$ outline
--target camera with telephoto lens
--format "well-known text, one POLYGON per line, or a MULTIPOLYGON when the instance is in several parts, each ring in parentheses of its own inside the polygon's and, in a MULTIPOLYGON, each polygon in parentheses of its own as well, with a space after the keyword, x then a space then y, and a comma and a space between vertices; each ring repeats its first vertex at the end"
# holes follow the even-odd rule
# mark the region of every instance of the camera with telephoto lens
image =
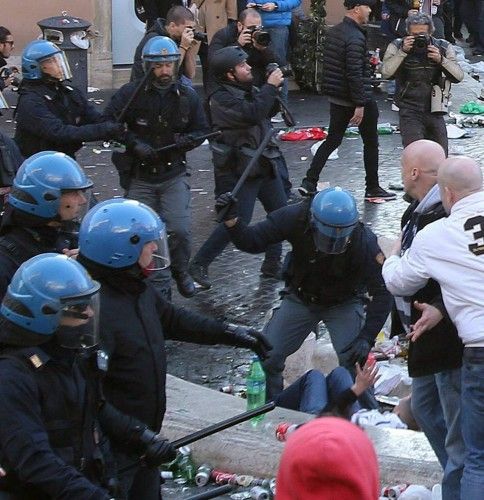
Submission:
POLYGON ((427 53, 427 49, 430 44, 430 36, 425 34, 420 34, 415 37, 413 47, 413 51, 416 53, 421 53, 419 54, 427 53))
POLYGON ((281 71, 284 78, 291 77, 293 76, 293 72, 289 65, 281 66, 280 67, 277 63, 273 62, 274 63, 269 63, 266 67, 266 75, 267 77, 274 71, 279 68, 281 71))
POLYGON ((264 31, 262 26, 253 26, 245 29, 250 33, 251 33, 253 42, 254 42, 261 46, 266 47, 270 44, 271 40, 271 36, 268 31, 264 31))
POLYGON ((14 76, 11 83, 12 87, 19 87, 21 81, 20 74, 17 67, 3 67, 0 73, 0 77, 5 80, 9 78, 11 75, 15 75, 14 76))
POLYGON ((193 31, 193 36, 194 40, 204 43, 208 43, 208 37, 207 33, 197 31, 193 28, 189 28, 193 31))

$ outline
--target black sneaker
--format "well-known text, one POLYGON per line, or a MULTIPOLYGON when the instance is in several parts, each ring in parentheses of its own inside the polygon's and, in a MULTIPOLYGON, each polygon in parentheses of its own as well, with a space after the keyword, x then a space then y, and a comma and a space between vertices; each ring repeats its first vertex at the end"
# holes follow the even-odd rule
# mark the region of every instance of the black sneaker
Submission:
POLYGON ((180 272, 173 275, 176 282, 177 288, 179 292, 183 297, 187 298, 191 298, 196 294, 196 290, 194 282, 192 278, 189 273, 185 271, 186 272, 180 272))
POLYGON ((189 273, 192 277, 195 282, 203 289, 207 290, 211 288, 211 283, 208 277, 208 267, 195 261, 192 261, 189 266, 189 273))
POLYGON ((276 259, 264 259, 260 269, 261 274, 265 277, 278 279, 279 281, 281 278, 281 274, 282 266, 280 260, 276 259))
POLYGON ((372 199, 377 198, 383 199, 386 200, 391 200, 396 199, 396 194, 391 192, 388 192, 379 186, 372 188, 367 188, 365 192, 365 200, 371 201, 372 199))

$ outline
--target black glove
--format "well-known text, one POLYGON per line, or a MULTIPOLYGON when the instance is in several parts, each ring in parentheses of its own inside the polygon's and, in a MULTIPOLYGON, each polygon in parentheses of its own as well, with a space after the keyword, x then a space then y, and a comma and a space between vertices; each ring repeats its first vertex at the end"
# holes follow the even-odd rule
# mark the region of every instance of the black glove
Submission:
POLYGON ((251 328, 243 326, 229 324, 226 326, 225 333, 233 344, 239 347, 243 347, 251 349, 261 360, 267 359, 270 355, 269 351, 273 348, 264 335, 257 331, 251 328))
POLYGON ((218 214, 223 213, 222 221, 225 221, 234 219, 238 217, 237 199, 233 197, 231 192, 226 192, 221 195, 216 199, 215 204, 215 209, 218 214))
POLYGON ((176 457, 176 450, 170 442, 166 439, 164 439, 157 435, 152 431, 146 427, 139 438, 140 442, 144 448, 142 459, 145 464, 150 467, 157 467, 163 463, 171 461, 176 457))
POLYGON ((136 141, 133 146, 133 152, 140 160, 147 161, 151 161, 151 162, 155 161, 158 157, 156 150, 153 147, 146 143, 141 141, 136 141))
POLYGON ((365 363, 369 353, 371 349, 371 346, 369 341, 361 337, 357 337, 340 353, 348 357, 348 361, 351 366, 358 362, 362 368, 365 363))
POLYGON ((179 150, 187 151, 191 150, 195 148, 199 145, 200 141, 200 140, 195 138, 189 134, 176 134, 175 139, 175 141, 179 150))
POLYGON ((125 128, 124 124, 116 122, 104 122, 104 125, 106 138, 118 140, 123 140, 125 135, 125 128))

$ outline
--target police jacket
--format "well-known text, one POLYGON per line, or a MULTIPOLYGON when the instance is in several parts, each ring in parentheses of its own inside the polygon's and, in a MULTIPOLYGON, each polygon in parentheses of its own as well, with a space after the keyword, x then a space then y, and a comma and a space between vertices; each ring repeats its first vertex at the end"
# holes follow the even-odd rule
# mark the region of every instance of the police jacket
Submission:
POLYGON ((400 107, 422 112, 430 112, 431 106, 432 85, 441 84, 444 76, 453 83, 457 83, 463 79, 464 73, 457 62, 455 52, 451 44, 445 40, 430 37, 430 43, 438 48, 443 59, 440 64, 428 59, 426 55, 417 54, 412 51, 408 54, 402 50, 403 39, 397 39, 390 43, 386 50, 382 66, 382 74, 384 78, 395 78, 399 85, 400 90, 395 98, 396 103, 400 107))
MULTIPOLYGON (((279 109, 278 98, 278 89, 273 85, 265 84, 259 89, 251 85, 245 86, 226 82, 220 83, 216 91, 211 95, 209 103, 210 107, 211 120, 214 127, 222 131, 222 137, 212 144, 213 160, 216 174, 222 175, 228 172, 232 172, 238 177, 242 173, 266 134, 272 129, 270 119, 279 109)), ((251 177, 272 175, 273 167, 269 160, 283 155, 275 143, 269 143, 261 158, 252 171, 251 177)))
MULTIPOLYGON (((409 342, 408 364, 409 376, 414 377, 425 376, 447 370, 459 368, 462 363, 463 345, 458 335, 455 327, 447 313, 443 304, 440 286, 435 280, 430 279, 427 284, 409 299, 411 306, 411 324, 413 324, 420 318, 421 314, 413 305, 415 300, 421 303, 429 303, 435 306, 444 313, 444 318, 433 328, 418 338, 416 342, 409 342)), ((413 223, 417 232, 427 225, 446 216, 445 210, 440 202, 435 204, 426 212, 420 214, 414 211, 420 202, 413 201, 402 216, 401 225, 402 229, 409 222, 413 223)), ((392 313, 392 334, 398 334, 405 333, 399 315, 394 306, 392 313)))
POLYGON ((329 30, 326 36, 323 57, 323 77, 322 90, 325 95, 352 102, 356 106, 362 106, 373 99, 370 75, 370 67, 367 46, 367 34, 365 29, 353 20, 346 16, 343 21, 329 30))
MULTIPOLYGON (((128 132, 126 143, 128 154, 132 153, 133 146, 138 141, 145 142, 154 148, 158 148, 176 143, 178 139, 190 134, 193 139, 208 132, 208 126, 199 97, 192 88, 174 82, 168 89, 160 89, 151 84, 142 89, 131 104, 125 115, 128 132)), ((152 162, 142 162, 133 156, 134 167, 133 174, 146 181, 156 183, 164 181, 181 174, 186 171, 185 156, 187 149, 175 148, 159 155, 158 159, 152 162)), ((114 119, 123 109, 136 90, 139 85, 139 80, 125 85, 114 95, 104 112, 104 116, 108 119, 114 119)), ((190 149, 203 142, 198 140, 190 149)))
POLYGON ((15 139, 24 157, 28 157, 38 152, 46 150, 60 151, 73 157, 82 146, 82 141, 91 141, 110 137, 109 132, 112 124, 103 123, 102 115, 89 103, 80 90, 62 83, 48 83, 41 81, 28 81, 24 80, 20 88, 16 116, 17 123, 15 139))
POLYGON ((4 206, 14 179, 17 171, 24 159, 21 154, 16 143, 6 135, 0 132, 0 215, 4 210, 4 206))
MULTIPOLYGON (((251 66, 254 79, 252 84, 257 87, 261 87, 266 81, 266 68, 269 63, 276 63, 283 66, 284 62, 274 52, 270 46, 262 50, 259 50, 253 47, 243 46, 243 50, 248 54, 247 63, 251 66)), ((210 70, 210 60, 216 51, 225 47, 230 46, 238 45, 238 39, 239 33, 237 27, 237 23, 229 23, 226 27, 219 30, 215 33, 208 47, 208 52, 209 72, 210 70)), ((217 84, 214 78, 210 73, 210 87, 209 94, 217 84)))
POLYGON ((251 253, 259 253, 264 251, 268 245, 286 240, 291 243, 292 249, 285 274, 287 289, 299 297, 307 305, 316 304, 329 307, 360 297, 366 292, 373 298, 367 305, 366 321, 360 335, 372 342, 384 323, 391 308, 391 296, 385 287, 381 272, 384 257, 378 245, 376 235, 360 222, 352 234, 350 244, 344 253, 337 255, 319 254, 314 243, 309 222, 309 211, 310 201, 281 208, 270 213, 264 221, 248 226, 239 218, 235 226, 228 229, 232 241, 239 249, 251 253))
POLYGON ((166 380, 166 366, 165 339, 172 339, 203 344, 230 343, 225 335, 225 326, 222 322, 206 318, 182 308, 177 307, 161 298, 150 282, 123 272, 117 273, 110 269, 97 266, 80 255, 79 260, 101 284, 100 330, 104 349, 110 356, 109 369, 104 382, 105 399, 120 411, 141 421, 156 433, 161 428, 166 406, 165 386, 166 380))
POLYGON ((61 348, 46 344, 41 347, 18 348, 3 348, 0 352, 0 422, 0 463, 7 473, 7 477, 1 480, 0 489, 15 492, 15 498, 21 500, 46 500, 52 498, 70 500, 108 500, 111 496, 100 486, 103 480, 103 460, 99 445, 95 440, 100 439, 99 426, 96 421, 96 410, 94 402, 86 388, 86 382, 70 352, 60 354, 61 348))

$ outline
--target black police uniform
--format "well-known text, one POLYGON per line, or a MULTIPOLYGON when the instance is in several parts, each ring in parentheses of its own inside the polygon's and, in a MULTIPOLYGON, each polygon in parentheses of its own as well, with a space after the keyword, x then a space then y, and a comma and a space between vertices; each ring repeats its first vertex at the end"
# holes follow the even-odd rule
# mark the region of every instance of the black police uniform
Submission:
MULTIPOLYGON (((223 132, 222 137, 212 143, 216 196, 233 189, 242 173, 265 136, 271 129, 270 117, 278 111, 278 89, 273 85, 265 84, 259 89, 251 85, 241 85, 223 82, 210 97, 210 109, 212 124, 223 132)), ((281 163, 285 163, 282 153, 274 143, 270 143, 266 148, 237 195, 240 217, 249 224, 257 197, 268 213, 285 205, 287 200, 280 175, 281 163)), ((224 249, 230 241, 223 224, 219 224, 199 250, 193 259, 194 263, 207 267, 224 249)), ((266 261, 279 261, 282 249, 281 243, 277 243, 269 248, 266 254, 266 261)))
POLYGON ((49 252, 57 252, 61 253, 63 249, 77 248, 77 234, 65 232, 60 228, 43 225, 36 225, 27 226, 21 222, 22 214, 7 204, 5 213, 0 226, 0 301, 2 300, 13 276, 22 263, 34 256, 49 252))
MULTIPOLYGON (((101 285, 100 329, 104 350, 109 354, 110 362, 104 385, 106 399, 120 411, 141 421, 156 433, 161 428, 166 407, 165 387, 166 383, 166 363, 165 338, 210 345, 220 343, 235 345, 225 334, 226 325, 220 321, 212 320, 173 305, 161 298, 151 283, 134 274, 98 266, 81 255, 77 259, 101 285)), ((158 468, 137 466, 135 457, 127 455, 117 447, 113 447, 120 468, 134 466, 119 477, 124 495, 133 500, 159 500, 160 477, 158 468)))
POLYGON ((275 398, 282 390, 282 374, 286 357, 297 350, 311 331, 317 331, 317 324, 323 319, 330 333, 331 339, 341 365, 355 371, 343 351, 357 337, 367 340, 371 345, 384 323, 391 307, 391 296, 386 289, 381 272, 384 258, 373 232, 360 222, 355 229, 348 247, 344 253, 336 255, 323 254, 318 252, 314 243, 309 221, 309 201, 279 209, 268 215, 267 219, 250 227, 240 217, 235 226, 227 230, 233 243, 241 250, 252 253, 263 252, 268 245, 287 240, 292 244, 292 251, 286 258, 285 280, 286 284, 281 304, 265 327, 265 334, 273 346, 270 358, 263 363, 267 378, 268 399, 275 398), (366 306, 366 321, 364 317, 364 297, 365 292, 373 298, 366 306))
POLYGON ((76 153, 82 146, 82 141, 117 138, 120 134, 120 125, 109 122, 103 123, 102 115, 90 104, 80 90, 63 83, 47 83, 43 81, 30 81, 24 80, 19 91, 19 98, 16 113, 17 126, 15 136, 15 140, 24 156, 28 157, 38 152, 48 150, 63 152, 74 158, 76 153))
POLYGON ((6 199, 16 173, 24 159, 20 152, 16 143, 9 137, 4 134, 0 131, 0 214, 3 212, 6 199))
MULTIPOLYGON (((125 115, 125 121, 128 127, 127 152, 122 155, 112 156, 119 172, 123 187, 127 188, 127 198, 135 199, 146 204, 159 214, 166 225, 170 238, 171 270, 175 278, 187 272, 191 249, 191 197, 186 164, 186 152, 202 143, 196 138, 208 132, 208 125, 198 96, 192 88, 175 83, 164 89, 158 88, 153 83, 146 86, 135 98, 125 115), (156 149, 176 143, 177 147, 155 156, 149 160, 137 158, 133 149, 138 141, 156 149)), ((139 83, 137 80, 124 85, 113 97, 104 114, 109 119, 117 116, 134 93, 139 83)), ((168 272, 160 272, 154 279, 162 293, 169 297, 170 281, 168 272)))

